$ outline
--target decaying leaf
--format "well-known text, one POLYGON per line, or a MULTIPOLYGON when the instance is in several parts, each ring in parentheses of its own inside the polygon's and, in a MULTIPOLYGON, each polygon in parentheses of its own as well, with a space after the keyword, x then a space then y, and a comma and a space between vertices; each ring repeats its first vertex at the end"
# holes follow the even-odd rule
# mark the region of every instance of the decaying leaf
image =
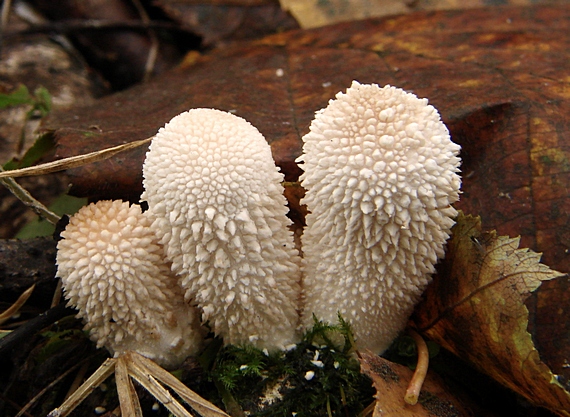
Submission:
MULTIPOLYGON (((44 127, 55 130, 58 158, 88 153, 151 136, 172 117, 190 108, 211 107, 234 112, 256 126, 270 142, 275 160, 289 181, 295 181, 301 171, 293 160, 301 154, 301 135, 307 132, 315 111, 324 107, 337 92, 346 89, 354 78, 363 83, 392 84, 427 98, 440 111, 454 138, 462 147, 464 193, 458 207, 466 212, 482 215, 485 229, 496 229, 502 235, 521 236, 522 245, 544 253, 544 262, 561 271, 570 271, 569 209, 570 169, 567 161, 569 133, 570 96, 567 86, 567 69, 570 56, 570 7, 559 7, 482 9, 421 13, 348 23, 313 30, 292 31, 200 56, 191 66, 181 67, 149 83, 99 100, 96 105, 52 114, 44 127)), ((105 161, 68 171, 73 194, 95 198, 118 198, 137 201, 142 190, 142 162, 146 149, 141 147, 105 161)))
POLYGON ((281 9, 277 0, 167 0, 158 0, 153 3, 159 7, 171 18, 201 37, 202 45, 211 46, 224 41, 234 42, 240 40, 257 38, 270 33, 280 32, 299 27, 292 16, 281 9))
POLYGON ((425 294, 425 300, 416 310, 415 324, 421 332, 447 349, 476 366, 499 382, 528 399, 532 403, 566 416, 570 415, 570 393, 564 389, 547 365, 543 363, 527 329, 529 313, 524 301, 545 281, 556 279, 564 279, 564 275, 540 263, 540 254, 519 247, 519 239, 499 236, 494 232, 482 232, 480 218, 460 214, 447 248, 446 257, 438 270, 438 275, 425 294))
POLYGON ((417 404, 413 405, 406 404, 404 397, 408 385, 413 373, 409 368, 389 361, 376 355, 364 352, 360 356, 361 370, 372 379, 377 392, 373 417, 463 417, 476 415, 459 400, 449 393, 442 381, 435 374, 429 372, 425 381, 417 404))
MULTIPOLYGON (((318 0, 280 0, 282 7, 290 12, 303 28, 313 28, 343 21, 407 13, 420 10, 434 10, 463 9, 487 6, 495 2, 480 0, 439 0, 435 1, 427 0, 330 0, 326 1, 318 0)), ((556 4, 557 0, 502 0, 496 4, 508 5, 556 4)))

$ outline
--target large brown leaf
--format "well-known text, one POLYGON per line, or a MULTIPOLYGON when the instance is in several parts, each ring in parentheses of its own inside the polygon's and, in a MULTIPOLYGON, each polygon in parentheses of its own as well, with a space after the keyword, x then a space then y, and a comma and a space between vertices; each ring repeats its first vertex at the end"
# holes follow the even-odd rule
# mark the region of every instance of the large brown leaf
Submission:
POLYGON ((570 391, 563 384, 565 377, 556 375, 541 359, 528 330, 529 312, 524 302, 543 282, 556 279, 563 280, 568 277, 539 263, 540 255, 527 249, 519 249, 519 239, 499 236, 494 232, 481 232, 480 219, 460 213, 447 248, 446 258, 439 267, 439 274, 426 292, 424 301, 416 308, 415 323, 419 330, 452 352, 478 367, 499 382, 527 398, 531 403, 548 408, 562 415, 570 416, 570 391))
POLYGON ((291 13, 299 23, 302 28, 312 28, 343 21, 392 15, 422 10, 434 10, 463 9, 493 5, 514 5, 555 4, 564 3, 565 0, 503 0, 499 1, 479 0, 439 0, 435 1, 429 0, 331 0, 327 1, 317 0, 280 0, 281 5, 291 13))
MULTIPOLYGON (((458 206, 466 212, 480 214, 485 229, 496 229, 501 234, 521 237, 522 245, 544 253, 544 261, 555 269, 570 272, 569 208, 570 165, 569 161, 570 99, 567 71, 570 60, 570 7, 516 8, 422 13, 345 24, 309 31, 296 31, 268 37, 260 41, 206 55, 152 82, 101 100, 96 105, 53 116, 45 127, 56 130, 60 158, 151 136, 174 115, 193 107, 212 107, 233 111, 256 125, 270 142, 277 162, 290 180, 296 179, 300 172, 293 160, 301 152, 300 136, 306 132, 314 111, 324 107, 335 93, 348 87, 354 78, 364 83, 394 84, 428 98, 440 110, 455 139, 463 148, 464 195, 458 206)), ((95 197, 136 199, 141 190, 141 166, 145 151, 141 149, 106 162, 72 171, 73 193, 95 197)))
MULTIPOLYGON (((191 56, 187 64, 150 83, 104 99, 94 106, 54 115, 45 127, 54 129, 59 142, 58 153, 61 158, 151 136, 174 115, 193 107, 212 107, 233 111, 258 127, 271 144, 274 156, 289 180, 297 180, 300 171, 293 160, 301 151, 301 137, 307 130, 314 113, 354 79, 364 83, 393 84, 427 98, 439 109, 455 140, 462 145, 463 195, 458 205, 464 212, 481 215, 484 230, 496 229, 499 235, 521 236, 520 245, 544 253, 543 261, 554 269, 570 272, 569 250, 570 174, 570 92, 568 74, 570 58, 570 6, 560 7, 486 9, 423 13, 342 24, 317 30, 289 32, 200 57, 191 56)), ((545 283, 526 300, 531 309, 527 325, 541 361, 562 379, 569 378, 570 344, 570 300, 563 295, 568 286, 568 279, 556 279, 545 283)), ((145 149, 140 149, 111 160, 70 171, 74 193, 97 198, 119 198, 137 200, 141 190, 141 167, 145 149)), ((468 350, 476 335, 471 333, 467 340, 458 339, 453 343, 468 350)), ((461 322, 461 330, 470 329, 471 321, 461 322)), ((443 285, 455 282, 442 274, 443 285)), ((426 298, 441 296, 436 292, 426 298)))

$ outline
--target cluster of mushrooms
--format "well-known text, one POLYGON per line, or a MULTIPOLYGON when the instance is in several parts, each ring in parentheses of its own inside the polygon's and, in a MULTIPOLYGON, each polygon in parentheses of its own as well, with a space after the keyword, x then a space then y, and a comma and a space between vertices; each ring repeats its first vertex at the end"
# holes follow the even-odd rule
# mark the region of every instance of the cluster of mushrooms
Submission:
POLYGON ((93 340, 117 356, 132 350, 166 367, 174 367, 200 350, 207 327, 228 344, 250 344, 269 351, 287 349, 298 341, 303 330, 314 325, 313 317, 336 324, 339 313, 351 326, 358 346, 381 354, 404 327, 413 308, 428 283, 447 240, 457 212, 451 205, 459 199, 459 146, 453 142, 436 109, 426 101, 393 86, 362 85, 355 81, 345 93, 338 93, 325 109, 318 111, 304 140, 301 182, 307 193, 302 201, 309 209, 302 237, 302 256, 295 247, 282 186, 283 177, 273 161, 270 147, 256 127, 232 114, 212 109, 194 109, 176 116, 155 135, 143 165, 143 201, 148 202, 148 211, 121 201, 102 201, 85 207, 72 217, 58 244, 57 265, 69 303, 77 308, 93 340))

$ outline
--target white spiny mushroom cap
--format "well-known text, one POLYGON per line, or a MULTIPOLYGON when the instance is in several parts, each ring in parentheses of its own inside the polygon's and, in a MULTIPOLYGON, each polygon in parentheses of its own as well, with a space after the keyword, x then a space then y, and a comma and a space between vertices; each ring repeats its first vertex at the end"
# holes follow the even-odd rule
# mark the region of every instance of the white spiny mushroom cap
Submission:
POLYGON ((101 201, 81 208, 70 220, 58 244, 57 259, 58 270, 57 274, 62 280, 68 304, 76 307, 98 347, 104 346, 116 355, 129 350, 135 351, 165 366, 176 366, 199 349, 205 331, 199 324, 198 312, 184 301, 183 293, 164 258, 164 253, 150 227, 151 220, 142 213, 139 206, 117 201, 101 201))
POLYGON ((145 193, 142 198, 149 202, 149 211, 156 219, 153 226, 157 231, 188 298, 195 300, 215 333, 223 337, 226 343, 236 344, 251 343, 260 348, 279 349, 295 341, 298 322, 298 307, 300 292, 300 272, 298 256, 294 248, 292 234, 288 229, 287 208, 281 184, 283 177, 275 166, 269 145, 258 130, 242 118, 215 109, 194 109, 174 117, 153 139, 143 167, 145 193))
POLYGON ((351 324, 359 346, 379 353, 385 350, 404 327, 415 305, 431 278, 436 260, 444 255, 444 247, 457 212, 450 205, 459 199, 459 145, 451 142, 448 131, 435 108, 424 99, 390 86, 364 85, 354 82, 351 87, 317 113, 304 140, 304 154, 297 160, 304 161, 302 183, 307 192, 303 200, 310 212, 302 240, 305 261, 304 302, 304 325, 311 326, 313 313, 320 319, 335 323, 339 312, 351 324))

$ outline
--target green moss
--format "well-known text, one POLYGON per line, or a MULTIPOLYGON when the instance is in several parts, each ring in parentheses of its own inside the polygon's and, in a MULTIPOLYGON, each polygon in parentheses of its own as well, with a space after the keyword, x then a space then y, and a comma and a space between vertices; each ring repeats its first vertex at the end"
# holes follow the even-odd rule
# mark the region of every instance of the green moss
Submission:
POLYGON ((306 333, 297 345, 289 351, 275 354, 268 354, 250 346, 227 346, 219 349, 210 369, 209 377, 220 390, 220 394, 232 415, 240 415, 282 417, 295 415, 299 417, 339 416, 356 415, 373 400, 374 391, 370 380, 360 372, 359 364, 354 354, 352 333, 347 323, 339 317, 339 324, 334 326, 323 323, 315 319, 314 327, 306 333))

